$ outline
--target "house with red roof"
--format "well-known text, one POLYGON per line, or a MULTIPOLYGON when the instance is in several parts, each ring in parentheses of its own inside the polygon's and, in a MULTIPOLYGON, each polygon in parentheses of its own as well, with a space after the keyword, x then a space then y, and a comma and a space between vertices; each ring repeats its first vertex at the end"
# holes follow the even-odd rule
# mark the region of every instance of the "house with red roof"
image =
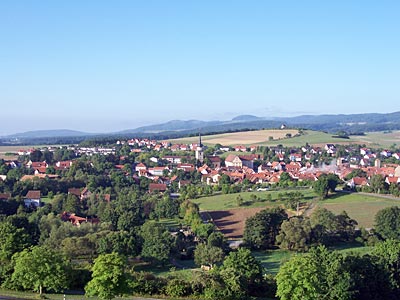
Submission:
POLYGON ((41 191, 39 190, 29 190, 24 198, 24 205, 27 207, 34 207, 36 208, 40 206, 41 204, 41 191))
POLYGON ((385 182, 390 185, 391 184, 399 184, 400 182, 400 178, 395 176, 388 176, 385 178, 385 182))
POLYGON ((181 163, 183 164, 178 164, 176 167, 176 169, 185 171, 186 172, 191 172, 195 170, 195 166, 192 164, 184 163, 186 164, 181 163))
POLYGON ((150 183, 149 186, 149 191, 150 193, 159 192, 161 193, 166 191, 167 189, 167 185, 162 183, 150 183))
POLYGON ((237 152, 246 152, 247 150, 246 146, 242 145, 236 145, 238 146, 234 146, 234 150, 237 152))
POLYGON ((80 217, 78 216, 74 213, 69 213, 64 211, 61 215, 61 220, 65 222, 69 222, 75 226, 79 226, 82 224, 80 223, 85 223, 88 221, 87 218, 80 217))
POLYGON ((142 163, 140 163, 136 165, 135 170, 137 172, 141 171, 142 170, 146 171, 147 169, 146 165, 142 163))
POLYGON ((72 165, 74 163, 70 160, 66 161, 60 161, 56 162, 55 166, 57 170, 58 169, 63 170, 69 169, 72 165))
POLYGON ((248 167, 252 169, 253 167, 253 161, 250 157, 248 158, 244 156, 239 156, 234 154, 230 154, 226 157, 225 162, 225 166, 229 168, 230 167, 237 167, 241 168, 244 166, 248 167))
POLYGON ((222 160, 221 159, 219 156, 209 156, 207 157, 210 162, 211 162, 212 166, 210 166, 214 169, 217 169, 221 167, 222 160))
POLYGON ((369 186, 369 183, 367 178, 361 177, 355 177, 351 179, 347 184, 350 188, 354 188, 358 186, 369 186))

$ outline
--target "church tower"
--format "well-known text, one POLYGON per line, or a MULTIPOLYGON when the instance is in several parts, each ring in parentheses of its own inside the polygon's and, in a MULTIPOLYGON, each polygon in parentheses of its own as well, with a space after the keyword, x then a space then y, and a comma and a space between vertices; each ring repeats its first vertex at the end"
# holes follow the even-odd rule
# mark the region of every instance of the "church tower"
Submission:
POLYGON ((200 162, 201 163, 205 162, 204 161, 204 156, 203 147, 201 139, 201 135, 199 132, 199 142, 196 149, 195 154, 196 160, 200 162))

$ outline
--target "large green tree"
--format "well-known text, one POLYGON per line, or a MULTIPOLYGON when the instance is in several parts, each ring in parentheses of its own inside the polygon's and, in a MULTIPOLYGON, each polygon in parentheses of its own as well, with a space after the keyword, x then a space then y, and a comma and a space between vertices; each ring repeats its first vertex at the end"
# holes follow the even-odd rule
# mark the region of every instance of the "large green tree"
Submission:
POLYGON ((8 259, 7 260, 11 259, 12 255, 23 250, 23 249, 31 245, 31 237, 27 234, 26 234, 24 229, 17 227, 8 222, 0 222, 0 260, 8 259))
POLYGON ((319 196, 323 199, 327 197, 328 195, 329 189, 328 180, 326 176, 322 175, 318 178, 318 180, 314 182, 313 186, 314 190, 318 196, 319 196))
POLYGON ((372 255, 375 261, 378 263, 387 271, 390 278, 390 282, 393 288, 400 291, 400 240, 387 240, 380 243, 375 246, 372 252, 372 255))
POLYGON ((307 251, 311 243, 311 227, 309 218, 293 217, 288 220, 284 221, 281 226, 281 230, 279 234, 276 238, 277 243, 278 243, 280 248, 293 251, 307 251))
POLYGON ((296 255, 291 257, 289 261, 282 265, 276 277, 277 287, 277 296, 282 300, 318 300, 322 299, 337 300, 348 300, 352 299, 351 282, 351 275, 345 269, 345 265, 342 256, 335 252, 329 252, 326 248, 321 246, 304 255, 296 255))
POLYGON ((266 209, 259 212, 246 220, 243 238, 245 243, 254 249, 265 249, 273 247, 275 245, 275 241, 281 227, 282 222, 287 219, 287 215, 283 209, 279 208, 274 208, 272 209, 266 209))
POLYGON ((236 295, 241 298, 248 294, 256 294, 258 288, 262 285, 263 277, 263 268, 251 253, 249 249, 244 248, 240 248, 236 251, 233 251, 226 257, 220 270, 220 273, 228 290, 232 293, 232 297, 236 295))
POLYGON ((20 286, 26 289, 31 289, 42 294, 44 288, 57 292, 67 288, 67 283, 68 265, 64 258, 57 252, 42 246, 35 246, 30 249, 26 249, 14 255, 13 260, 15 264, 14 270, 11 279, 14 286, 20 286))
POLYGON ((373 175, 370 180, 370 184, 372 189, 375 193, 380 193, 381 191, 385 189, 385 180, 384 176, 383 176, 379 174, 375 174, 377 175, 373 175))
POLYGON ((141 253, 142 257, 154 263, 164 263, 168 260, 172 247, 173 239, 170 233, 161 225, 153 221, 148 221, 141 226, 140 235, 143 240, 142 249, 141 253))
POLYGON ((400 208, 396 206, 388 207, 381 210, 376 213, 375 218, 375 231, 385 239, 400 239, 400 208))
POLYGON ((101 299, 107 300, 112 299, 116 296, 121 295, 127 291, 127 280, 125 271, 126 259, 122 256, 116 253, 112 253, 110 254, 105 254, 101 255, 94 261, 94 265, 92 271, 92 280, 88 282, 85 288, 85 292, 87 296, 97 296, 101 299))
POLYGON ((194 260, 196 264, 200 266, 203 265, 208 265, 212 268, 215 263, 221 262, 224 258, 224 253, 222 249, 218 247, 202 243, 198 244, 194 252, 194 260))
POLYGON ((334 242, 341 241, 346 241, 353 240, 355 233, 355 227, 357 224, 357 222, 349 217, 346 212, 336 215, 330 211, 324 208, 317 208, 310 217, 310 221, 312 229, 312 238, 314 242, 325 244, 330 244, 334 242))

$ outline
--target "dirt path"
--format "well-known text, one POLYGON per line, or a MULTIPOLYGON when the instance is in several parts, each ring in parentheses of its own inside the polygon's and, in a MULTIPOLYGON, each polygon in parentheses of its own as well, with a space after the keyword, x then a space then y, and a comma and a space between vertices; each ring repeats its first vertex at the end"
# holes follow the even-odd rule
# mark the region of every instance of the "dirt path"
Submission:
POLYGON ((310 204, 304 211, 302 215, 302 216, 309 217, 313 213, 316 208, 317 200, 313 200, 310 204))

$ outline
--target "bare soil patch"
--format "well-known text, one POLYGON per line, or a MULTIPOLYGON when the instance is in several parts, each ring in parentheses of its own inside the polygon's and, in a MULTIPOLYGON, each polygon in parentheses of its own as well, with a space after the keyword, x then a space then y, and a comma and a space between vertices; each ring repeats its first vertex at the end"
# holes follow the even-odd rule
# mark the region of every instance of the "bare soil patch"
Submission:
POLYGON ((245 222, 247 218, 253 216, 258 212, 264 209, 260 207, 261 208, 242 208, 220 211, 209 211, 207 212, 211 217, 214 223, 218 228, 227 238, 234 239, 238 239, 243 237, 244 228, 245 226, 245 222))

